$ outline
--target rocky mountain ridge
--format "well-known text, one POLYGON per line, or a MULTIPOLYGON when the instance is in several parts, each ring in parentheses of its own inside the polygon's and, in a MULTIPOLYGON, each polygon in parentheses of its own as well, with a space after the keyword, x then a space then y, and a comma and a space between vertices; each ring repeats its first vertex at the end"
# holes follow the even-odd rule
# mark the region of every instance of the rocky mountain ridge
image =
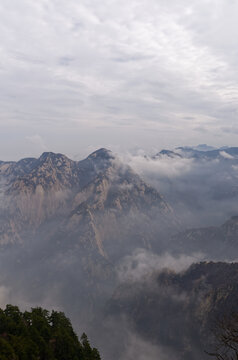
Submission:
POLYGON ((135 246, 138 240, 138 246, 151 247, 151 239, 157 237, 155 233, 148 236, 144 230, 140 236, 139 229, 150 225, 154 220, 161 228, 177 227, 176 219, 171 208, 157 191, 147 184, 128 166, 124 164, 107 149, 99 149, 81 161, 74 161, 61 154, 44 153, 37 159, 29 158, 14 162, 0 162, 0 175, 4 191, 4 204, 1 208, 0 225, 0 243, 3 244, 24 242, 24 237, 34 236, 38 233, 41 237, 50 236, 44 234, 44 228, 46 224, 49 229, 51 222, 57 230, 53 236, 75 239, 75 243, 83 243, 97 250, 101 256, 114 252, 123 252, 123 244, 118 239, 114 250, 114 244, 110 244, 110 238, 114 238, 120 234, 120 238, 125 238, 131 236, 136 240, 131 239, 131 247, 135 246), (145 226, 141 223, 143 219, 145 226), (109 250, 104 249, 105 245, 109 250))
POLYGON ((216 159, 225 160, 237 160, 238 158, 238 147, 224 147, 216 149, 208 146, 203 148, 198 146, 199 147, 179 147, 173 150, 164 149, 155 155, 154 154, 154 158, 156 158, 164 156, 173 157, 188 158, 192 158, 198 160, 204 159, 207 160, 212 160, 216 159))

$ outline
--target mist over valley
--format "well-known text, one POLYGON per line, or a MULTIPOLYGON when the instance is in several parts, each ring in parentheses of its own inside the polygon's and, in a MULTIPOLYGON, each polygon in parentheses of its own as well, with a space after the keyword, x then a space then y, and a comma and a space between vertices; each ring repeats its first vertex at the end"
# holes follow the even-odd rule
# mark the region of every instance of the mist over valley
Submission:
POLYGON ((1 188, 0 209, 0 274, 0 304, 14 303, 25 309, 36 306, 62 310, 71 318, 74 326, 79 333, 86 330, 93 342, 99 349, 103 359, 145 359, 147 351, 151 360, 159 356, 162 360, 172 356, 178 359, 198 359, 211 342, 212 336, 209 331, 212 323, 221 312, 237 311, 236 264, 238 249, 237 241, 238 225, 236 209, 236 185, 238 162, 238 148, 198 150, 184 148, 159 152, 154 155, 116 154, 102 148, 80 161, 73 161, 64 155, 46 152, 39 157, 0 163, 1 188), (112 338, 109 345, 107 340, 111 333, 112 338), (207 226, 208 219, 214 220, 207 226))

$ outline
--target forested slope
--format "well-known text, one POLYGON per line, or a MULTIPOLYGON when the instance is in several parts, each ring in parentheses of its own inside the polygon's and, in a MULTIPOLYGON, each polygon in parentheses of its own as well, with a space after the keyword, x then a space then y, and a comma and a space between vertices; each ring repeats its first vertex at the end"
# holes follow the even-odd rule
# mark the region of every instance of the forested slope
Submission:
POLYGON ((54 311, 50 312, 41 308, 34 308, 30 311, 21 312, 17 306, 7 305, 5 310, 0 309, 0 359, 3 360, 100 360, 100 356, 97 349, 91 347, 86 335, 82 334, 80 342, 74 331, 69 319, 61 312, 54 311))

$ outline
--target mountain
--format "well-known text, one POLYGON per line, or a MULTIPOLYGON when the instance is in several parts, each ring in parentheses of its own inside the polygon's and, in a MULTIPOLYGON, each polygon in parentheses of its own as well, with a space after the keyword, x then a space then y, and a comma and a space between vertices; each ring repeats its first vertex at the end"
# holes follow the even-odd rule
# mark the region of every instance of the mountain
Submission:
POLYGON ((161 157, 166 156, 170 158, 183 158, 181 157, 183 156, 178 153, 174 151, 164 149, 159 152, 159 153, 152 157, 152 159, 163 158, 161 157))
MULTIPOLYGON (((160 354, 167 358, 190 360, 207 359, 204 350, 211 351, 214 342, 212 331, 215 327, 216 321, 225 316, 231 316, 232 312, 238 312, 238 263, 231 264, 220 262, 202 262, 191 266, 185 271, 177 273, 169 270, 154 272, 134 282, 129 281, 119 285, 106 309, 104 322, 109 318, 111 322, 118 323, 126 319, 126 323, 132 330, 138 339, 148 340, 148 347, 157 346, 160 354)), ((121 347, 120 359, 123 359, 123 347, 127 345, 127 339, 120 337, 121 347)), ((114 335, 115 337, 120 336, 121 327, 114 335)))
MULTIPOLYGON (((123 352, 131 338, 140 339, 166 349, 171 348, 170 358, 196 360, 201 358, 201 349, 207 348, 208 330, 213 318, 228 305, 232 308, 232 299, 236 299, 237 266, 233 264, 205 263, 194 265, 185 272, 154 271, 134 282, 128 281, 118 286, 118 268, 137 248, 149 250, 155 263, 156 255, 169 251, 178 254, 204 252, 206 257, 235 258, 238 221, 235 216, 222 226, 207 227, 184 231, 171 208, 160 193, 108 149, 99 149, 80 161, 74 161, 62 154, 45 152, 38 158, 28 158, 15 162, 0 161, 0 295, 12 299, 19 305, 54 307, 69 313, 78 332, 83 326, 98 347, 101 335, 105 346, 100 346, 104 358, 130 359, 138 357, 124 356, 123 352), (112 354, 109 348, 115 345, 112 354)), ((177 176, 171 184, 169 194, 173 195, 172 189, 184 190, 193 208, 195 203, 190 196, 189 186, 199 183, 200 188, 204 187, 205 178, 200 166, 191 179, 183 168, 184 188, 177 176)), ((206 163, 210 172, 211 163, 208 159, 187 161, 180 152, 176 154, 164 151, 155 161, 165 158, 171 166, 176 166, 177 161, 183 164, 206 163)), ((222 190, 230 193, 231 187, 227 186, 227 176, 223 166, 222 190)), ((221 156, 230 169, 235 163, 221 156)), ((236 181, 235 166, 232 183, 236 181)), ((215 165, 224 161, 215 159, 215 165)), ((216 172, 212 169, 213 177, 217 177, 216 172)), ((209 180, 209 186, 215 183, 209 180)))
POLYGON ((224 160, 228 160, 237 162, 238 156, 238 147, 223 147, 219 149, 211 149, 207 150, 203 149, 202 151, 199 147, 192 148, 186 147, 180 147, 176 149, 182 156, 197 159, 201 159, 212 160, 217 159, 224 160))
POLYGON ((65 238, 73 238, 84 247, 92 248, 104 257, 122 252, 126 241, 129 248, 135 246, 152 247, 151 241, 158 240, 158 229, 163 231, 177 226, 175 217, 171 208, 157 191, 147 184, 128 166, 124 164, 107 149, 99 149, 80 162, 72 161, 62 154, 44 153, 37 159, 29 158, 14 162, 1 162, 0 167, 2 194, 4 198, 0 220, 0 244, 19 243, 24 243, 24 239, 39 234, 52 224, 55 230, 51 229, 51 234, 57 230, 57 237, 61 232, 65 238), (153 223, 156 224, 150 235, 145 229, 153 223), (132 234, 131 229, 134 233, 135 245, 132 237, 128 243, 128 237, 132 234), (111 239, 117 237, 115 244, 111 239))
POLYGON ((216 148, 212 146, 210 146, 206 144, 200 144, 196 146, 191 147, 193 148, 193 149, 201 151, 208 151, 215 150, 216 148))
POLYGON ((173 211, 157 190, 143 181, 130 167, 123 163, 108 149, 99 149, 82 161, 73 161, 64 155, 46 152, 37 159, 29 158, 14 162, 0 162, 0 283, 9 295, 23 303, 46 306, 56 306, 70 314, 77 329, 78 323, 86 329, 89 323, 111 294, 117 282, 115 267, 122 257, 129 254, 137 247, 160 251, 167 243, 169 234, 176 232, 180 227, 173 211))
POLYGON ((237 260, 238 246, 238 216, 234 216, 220 226, 213 226, 201 228, 190 229, 183 232, 177 234, 172 237, 171 248, 179 252, 188 253, 199 251, 203 252, 207 256, 211 258, 218 259, 223 259, 237 260))
POLYGON ((191 147, 182 146, 177 148, 173 150, 164 149, 159 152, 152 157, 152 159, 161 158, 165 156, 173 158, 186 158, 198 160, 213 160, 218 159, 223 161, 228 160, 233 161, 237 163, 238 157, 238 147, 226 147, 226 146, 216 149, 214 147, 203 144, 191 147))
POLYGON ((173 150, 164 149, 152 157, 153 159, 160 158, 166 156, 174 158, 178 157, 181 158, 189 158, 197 160, 213 160, 217 159, 225 161, 226 160, 234 161, 236 164, 238 159, 238 147, 224 147, 217 149, 208 146, 204 144, 203 146, 202 144, 194 147, 179 147, 173 150))

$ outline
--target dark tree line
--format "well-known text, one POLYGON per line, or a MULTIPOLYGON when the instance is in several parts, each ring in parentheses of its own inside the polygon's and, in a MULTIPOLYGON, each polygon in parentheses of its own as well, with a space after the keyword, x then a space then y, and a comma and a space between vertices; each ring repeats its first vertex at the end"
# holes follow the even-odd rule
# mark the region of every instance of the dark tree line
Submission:
POLYGON ((86 334, 82 334, 80 342, 72 327, 70 320, 61 312, 54 311, 50 312, 39 307, 34 308, 30 311, 21 312, 17 306, 7 305, 5 310, 0 309, 0 359, 3 360, 100 360, 100 356, 98 350, 91 347, 86 334))

